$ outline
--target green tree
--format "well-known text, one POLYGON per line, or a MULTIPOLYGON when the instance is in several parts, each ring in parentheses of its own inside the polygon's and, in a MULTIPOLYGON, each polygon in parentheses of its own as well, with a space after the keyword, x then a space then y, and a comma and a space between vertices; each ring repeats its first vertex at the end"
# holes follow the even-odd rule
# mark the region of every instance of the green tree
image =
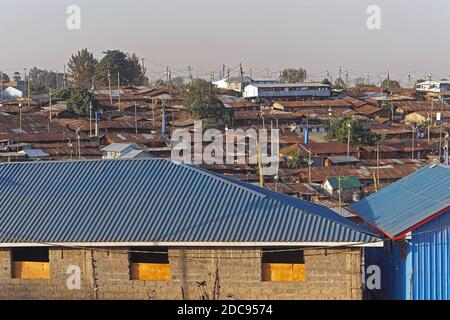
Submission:
POLYGON ((377 141, 377 137, 368 129, 364 129, 359 121, 346 116, 345 118, 338 120, 332 121, 327 133, 326 138, 329 141, 337 141, 347 143, 349 130, 350 130, 350 141, 352 145, 373 145, 377 141))
POLYGON ((202 118, 218 120, 222 120, 225 113, 225 109, 223 103, 217 98, 216 91, 216 87, 211 83, 202 79, 195 79, 191 84, 187 85, 183 93, 184 99, 184 105, 189 113, 194 116, 198 116, 202 118))
POLYGON ((67 87, 68 88, 60 88, 53 90, 52 91, 52 99, 57 100, 61 100, 66 101, 71 97, 72 93, 72 89, 67 87))
POLYGON ((307 73, 305 69, 301 68, 296 69, 294 68, 286 68, 281 72, 280 76, 279 81, 283 83, 294 83, 303 82, 305 81, 307 77, 307 73))
POLYGON ((5 83, 10 82, 10 79, 8 75, 0 71, 0 73, 2 77, 2 82, 5 83))
POLYGON ((332 86, 332 84, 329 79, 326 78, 322 80, 321 83, 321 84, 325 85, 329 85, 332 86))
POLYGON ((399 82, 394 80, 388 80, 386 79, 382 81, 381 86, 382 88, 386 88, 395 89, 401 88, 401 86, 399 82))
POLYGON ((346 84, 344 80, 341 78, 339 78, 335 80, 334 88, 337 89, 344 89, 346 88, 346 84))
POLYGON ((90 104, 93 100, 92 94, 86 89, 72 89, 71 94, 67 101, 67 106, 68 110, 73 112, 77 117, 85 117, 89 115, 90 104))
POLYGON ((286 154, 287 162, 287 167, 290 169, 298 169, 309 166, 308 165, 308 164, 305 160, 300 157, 299 156, 297 152, 296 152, 293 151, 286 154))
POLYGON ((117 86, 118 82, 118 75, 120 75, 120 85, 144 85, 149 81, 145 76, 145 70, 139 63, 139 59, 135 54, 128 55, 118 50, 109 50, 104 53, 105 55, 98 64, 95 70, 95 82, 105 86, 109 84, 108 79, 108 70, 109 72, 112 86, 117 86))
POLYGON ((19 72, 16 71, 13 76, 13 81, 17 82, 21 80, 21 76, 19 72))
POLYGON ((50 88, 56 88, 56 73, 46 70, 40 69, 36 67, 32 67, 29 72, 30 82, 30 88, 32 93, 35 94, 47 93, 50 88))
POLYGON ((92 53, 85 48, 79 51, 70 57, 68 64, 70 80, 76 88, 84 88, 86 89, 91 87, 92 81, 98 61, 94 57, 92 53))

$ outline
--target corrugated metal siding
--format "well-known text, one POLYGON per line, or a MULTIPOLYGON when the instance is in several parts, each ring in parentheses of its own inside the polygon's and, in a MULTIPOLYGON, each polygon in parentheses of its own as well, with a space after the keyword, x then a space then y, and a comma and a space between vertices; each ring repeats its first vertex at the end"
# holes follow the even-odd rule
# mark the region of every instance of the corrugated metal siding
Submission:
POLYGON ((396 300, 404 300, 408 299, 409 289, 407 282, 409 271, 407 259, 402 258, 400 252, 400 247, 398 243, 394 243, 391 251, 388 251, 383 248, 365 248, 365 266, 366 268, 371 265, 376 265, 380 267, 381 275, 381 290, 366 290, 368 299, 396 300))
POLYGON ((395 236, 399 234, 436 213, 450 206, 450 167, 441 165, 427 165, 412 174, 352 205, 351 208, 363 217, 367 221, 393 236, 395 236))
POLYGON ((412 242, 413 286, 413 299, 420 300, 450 300, 450 211, 445 214, 440 216, 417 229, 413 231, 412 242))
POLYGON ((378 299, 431 300, 450 300, 450 212, 447 212, 413 231, 411 239, 405 251, 406 255, 401 253, 398 245, 394 245, 392 252, 387 252, 382 248, 365 248, 365 259, 366 265, 375 264, 381 267, 382 289, 378 291, 368 292, 368 296, 378 299))
POLYGON ((247 242, 367 242, 376 240, 354 224, 345 220, 327 208, 299 200, 185 165, 176 165, 168 160, 147 160, 81 161, 2 164, 0 170, 0 241, 6 243, 30 241, 35 242, 247 242))

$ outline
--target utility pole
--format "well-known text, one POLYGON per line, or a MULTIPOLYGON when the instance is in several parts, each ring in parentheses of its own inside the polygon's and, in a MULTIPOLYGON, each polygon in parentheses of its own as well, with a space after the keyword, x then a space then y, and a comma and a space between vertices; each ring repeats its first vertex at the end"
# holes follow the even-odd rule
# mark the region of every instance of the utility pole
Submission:
POLYGON ((22 134, 22 103, 19 103, 19 134, 22 134))
POLYGON ((444 151, 444 165, 448 166, 449 164, 449 157, 448 142, 449 136, 447 132, 445 136, 444 151))
POLYGON ((29 73, 27 76, 27 68, 24 68, 25 73, 24 77, 26 78, 24 80, 27 84, 27 105, 30 106, 30 94, 31 96, 30 80, 29 73))
POLYGON ((339 212, 342 216, 342 209, 341 192, 341 178, 339 175, 338 180, 338 200, 339 212))
POLYGON ((144 73, 145 76, 146 71, 145 62, 145 58, 141 58, 142 64, 142 69, 144 73))
POLYGON ((241 92, 244 92, 244 75, 242 63, 240 63, 239 72, 240 72, 241 86, 241 92))
MULTIPOLYGON (((350 155, 350 145, 351 129, 351 125, 350 121, 347 125, 348 129, 347 146, 347 157, 351 156, 350 155)), ((348 159, 347 160, 348 162, 348 159)))
POLYGON ((52 91, 50 87, 49 92, 49 111, 50 111, 49 116, 49 120, 51 123, 52 119, 52 98, 51 94, 52 96, 52 91))
POLYGON ((379 144, 377 141, 376 145, 377 157, 377 173, 376 182, 375 191, 378 191, 379 185, 380 168, 379 164, 380 162, 380 155, 379 144))
POLYGON ((109 68, 107 71, 107 75, 109 88, 110 101, 111 107, 113 104, 112 94, 111 81, 111 76, 109 68))
POLYGON ((118 83, 118 104, 119 114, 121 111, 121 101, 120 86, 120 72, 118 72, 117 75, 118 79, 117 77, 118 83))
POLYGON ((80 140, 81 138, 79 129, 78 128, 76 132, 77 144, 77 148, 78 160, 81 160, 81 142, 80 140))
POLYGON ((134 102, 134 106, 135 120, 135 133, 138 134, 138 127, 137 112, 137 106, 136 102, 134 102))
POLYGON ((415 141, 415 125, 413 122, 412 129, 412 149, 411 157, 412 161, 414 159, 414 155, 415 141))
POLYGON ((89 127, 90 137, 92 137, 92 114, 93 108, 92 101, 90 101, 90 105, 89 110, 90 110, 89 121, 89 127))
POLYGON ((66 67, 64 64, 63 69, 63 87, 66 88, 66 67))
POLYGON ((194 83, 193 82, 192 70, 190 66, 188 66, 189 78, 190 84, 194 83))
POLYGON ((3 73, 4 72, 0 71, 0 106, 2 105, 3 99, 3 73))

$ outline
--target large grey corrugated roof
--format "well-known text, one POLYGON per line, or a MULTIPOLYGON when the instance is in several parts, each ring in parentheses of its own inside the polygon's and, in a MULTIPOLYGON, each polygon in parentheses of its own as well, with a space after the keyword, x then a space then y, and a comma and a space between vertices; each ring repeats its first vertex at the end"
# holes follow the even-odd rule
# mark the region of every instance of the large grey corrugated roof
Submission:
POLYGON ((64 243, 157 242, 187 242, 191 243, 220 242, 278 242, 284 244, 291 242, 367 242, 376 240, 357 226, 324 207, 286 196, 226 177, 204 171, 196 167, 175 164, 169 161, 160 159, 144 160, 78 161, 0 164, 0 242, 7 243, 34 242, 64 243))

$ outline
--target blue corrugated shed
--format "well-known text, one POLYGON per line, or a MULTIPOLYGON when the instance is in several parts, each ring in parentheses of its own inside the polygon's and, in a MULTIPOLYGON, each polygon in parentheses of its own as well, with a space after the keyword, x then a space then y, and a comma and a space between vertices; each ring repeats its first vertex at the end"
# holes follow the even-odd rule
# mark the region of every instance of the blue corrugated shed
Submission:
POLYGON ((410 299, 425 300, 450 299, 450 167, 441 165, 429 165, 422 168, 411 175, 387 187, 352 206, 351 209, 367 219, 370 224, 378 228, 394 240, 391 247, 386 241, 385 248, 369 248, 365 250, 365 261, 367 265, 378 265, 381 270, 382 288, 368 293, 378 298, 391 299, 410 299))
POLYGON ((450 209, 447 213, 436 218, 424 225, 412 231, 411 243, 411 255, 410 259, 412 279, 412 299, 421 300, 446 300, 450 299, 450 209))
POLYGON ((350 206, 350 209, 354 211, 370 224, 380 229, 387 235, 393 238, 397 236, 402 235, 414 227, 418 227, 420 223, 425 222, 431 217, 436 214, 445 212, 450 206, 450 167, 437 164, 432 164, 424 167, 412 174, 394 183, 350 206))
POLYGON ((377 240, 359 227, 324 207, 269 191, 249 184, 207 172, 196 167, 175 164, 167 160, 151 159, 149 160, 78 161, 1 164, 0 170, 0 241, 4 243, 32 242, 57 243, 95 243, 188 242, 283 242, 369 242, 377 240))

